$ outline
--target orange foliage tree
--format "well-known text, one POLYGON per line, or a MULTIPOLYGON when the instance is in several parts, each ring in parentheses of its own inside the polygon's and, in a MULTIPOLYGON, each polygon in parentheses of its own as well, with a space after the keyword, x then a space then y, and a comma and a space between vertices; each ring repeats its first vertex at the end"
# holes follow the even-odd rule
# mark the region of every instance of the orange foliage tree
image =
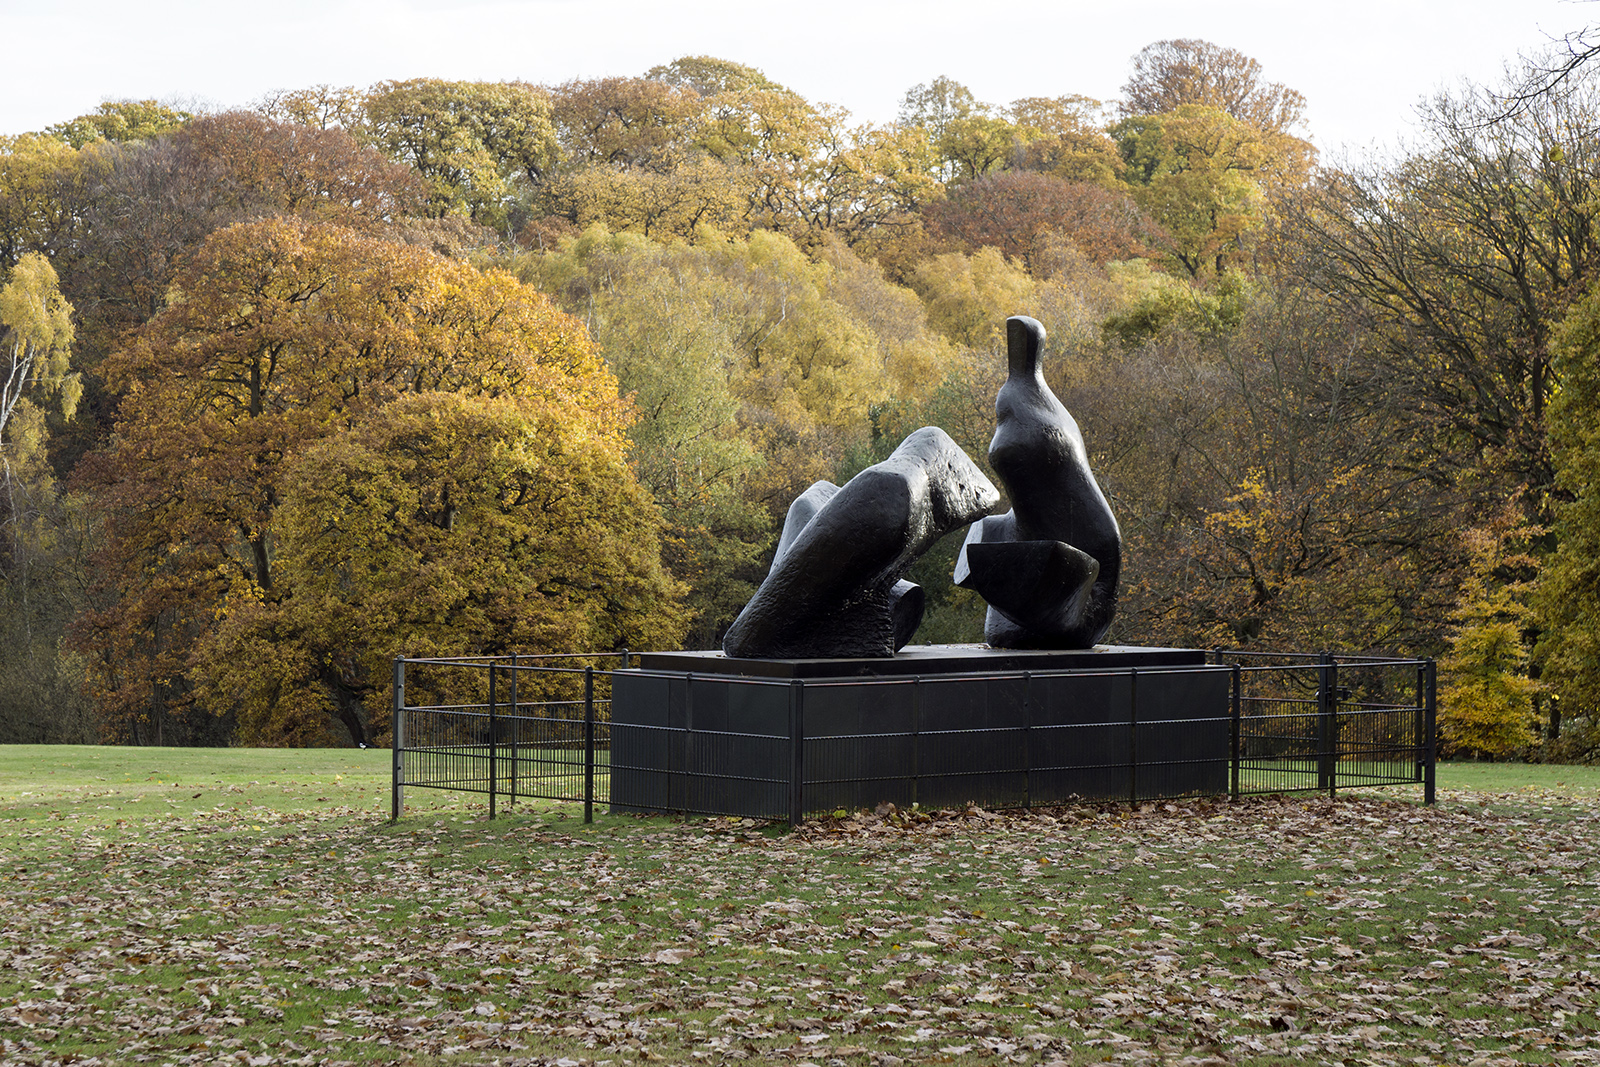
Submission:
POLYGON ((373 740, 372 713, 386 701, 386 659, 411 647, 462 653, 607 642, 640 644, 673 639, 678 590, 659 565, 657 513, 626 467, 628 409, 580 326, 513 278, 325 224, 276 219, 231 227, 212 235, 177 277, 171 304, 106 361, 105 374, 125 396, 114 441, 84 464, 106 524, 96 603, 79 628, 107 736, 128 736, 142 723, 203 722, 196 712, 236 716, 241 739, 261 745, 373 740), (456 593, 409 601, 406 609, 335 612, 332 602, 374 605, 390 590, 443 567, 461 577, 456 593), (497 551, 529 568, 494 592, 471 585, 497 551), (389 546, 386 569, 363 562, 379 543, 389 546), (379 542, 361 534, 388 523, 379 542))

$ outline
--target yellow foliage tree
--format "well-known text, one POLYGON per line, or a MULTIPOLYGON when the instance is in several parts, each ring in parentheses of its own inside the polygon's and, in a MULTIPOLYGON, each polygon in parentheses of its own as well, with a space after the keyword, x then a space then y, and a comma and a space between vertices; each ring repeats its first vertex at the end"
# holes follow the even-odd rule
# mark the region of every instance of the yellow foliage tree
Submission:
POLYGON ((985 247, 970 256, 959 253, 946 253, 927 260, 916 271, 911 284, 926 304, 930 324, 954 343, 981 348, 999 344, 1007 317, 1027 311, 1032 303, 1036 284, 1023 268, 1010 262, 997 248, 985 247))
POLYGON ((57 395, 63 414, 70 418, 82 393, 81 377, 69 369, 71 344, 73 340, 72 307, 60 294, 56 272, 42 254, 28 253, 20 258, 8 282, 0 291, 0 343, 5 361, 0 367, 0 471, 10 492, 13 458, 21 459, 37 450, 40 443, 42 412, 23 393, 57 395))
POLYGON ((1532 630, 1534 611, 1527 602, 1538 566, 1526 549, 1527 539, 1537 532, 1518 525, 1509 513, 1497 525, 1469 530, 1465 536, 1472 566, 1461 590, 1461 600, 1451 617, 1454 624, 1448 653, 1441 658, 1438 720, 1441 738, 1448 753, 1505 756, 1536 742, 1534 700, 1543 687, 1529 675, 1528 631, 1532 630))

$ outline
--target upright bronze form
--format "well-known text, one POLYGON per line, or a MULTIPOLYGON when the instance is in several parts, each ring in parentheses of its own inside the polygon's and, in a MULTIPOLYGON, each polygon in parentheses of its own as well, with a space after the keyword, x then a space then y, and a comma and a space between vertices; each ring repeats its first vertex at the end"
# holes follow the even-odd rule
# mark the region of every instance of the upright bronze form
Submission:
POLYGON ((898 579, 908 566, 942 536, 987 513, 1000 499, 996 489, 963 451, 940 429, 926 426, 910 435, 887 460, 863 471, 841 488, 829 482, 816 482, 792 504, 769 575, 726 633, 722 647, 728 656, 750 658, 891 657, 910 638, 922 617, 923 593, 919 586, 898 579))
POLYGON ((1040 363, 1046 331, 1035 319, 1019 316, 1007 320, 1009 376, 996 398, 996 430, 987 456, 1010 496, 1014 508, 1002 516, 990 516, 972 524, 953 573, 957 585, 977 591, 989 603, 984 635, 991 646, 1010 648, 1089 648, 1104 635, 1115 613, 1121 554, 1120 529, 1090 469, 1077 423, 1044 382, 1040 363))

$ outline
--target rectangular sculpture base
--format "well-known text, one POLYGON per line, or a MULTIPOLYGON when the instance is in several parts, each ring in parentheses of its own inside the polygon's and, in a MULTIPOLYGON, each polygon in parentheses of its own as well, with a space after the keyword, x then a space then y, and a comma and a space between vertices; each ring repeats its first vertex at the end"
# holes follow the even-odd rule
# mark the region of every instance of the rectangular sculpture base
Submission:
POLYGON ((891 802, 899 806, 1036 806, 1080 799, 1147 798, 1227 792, 1230 761, 1229 668, 1204 666, 1204 651, 1105 646, 1070 652, 998 650, 980 646, 915 646, 890 659, 736 660, 714 653, 657 653, 641 655, 641 667, 613 675, 610 780, 613 811, 683 811, 772 819, 891 802))

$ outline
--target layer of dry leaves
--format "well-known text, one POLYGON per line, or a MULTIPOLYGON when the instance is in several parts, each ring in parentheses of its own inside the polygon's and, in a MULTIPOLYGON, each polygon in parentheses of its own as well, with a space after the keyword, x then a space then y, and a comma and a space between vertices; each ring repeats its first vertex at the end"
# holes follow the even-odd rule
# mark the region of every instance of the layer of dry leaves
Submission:
POLYGON ((71 809, 9 838, 0 883, 0 1055, 5 1064, 434 1062, 572 1064, 775 1062, 853 1067, 907 1063, 1476 1064, 1599 1062, 1600 886, 1593 860, 1597 813, 1563 797, 1482 798, 1461 794, 1432 809, 1377 795, 1014 812, 864 813, 810 823, 795 835, 732 820, 604 819, 594 827, 540 813, 487 822, 464 813, 384 825, 370 811, 294 812, 232 808, 121 827, 71 809))

